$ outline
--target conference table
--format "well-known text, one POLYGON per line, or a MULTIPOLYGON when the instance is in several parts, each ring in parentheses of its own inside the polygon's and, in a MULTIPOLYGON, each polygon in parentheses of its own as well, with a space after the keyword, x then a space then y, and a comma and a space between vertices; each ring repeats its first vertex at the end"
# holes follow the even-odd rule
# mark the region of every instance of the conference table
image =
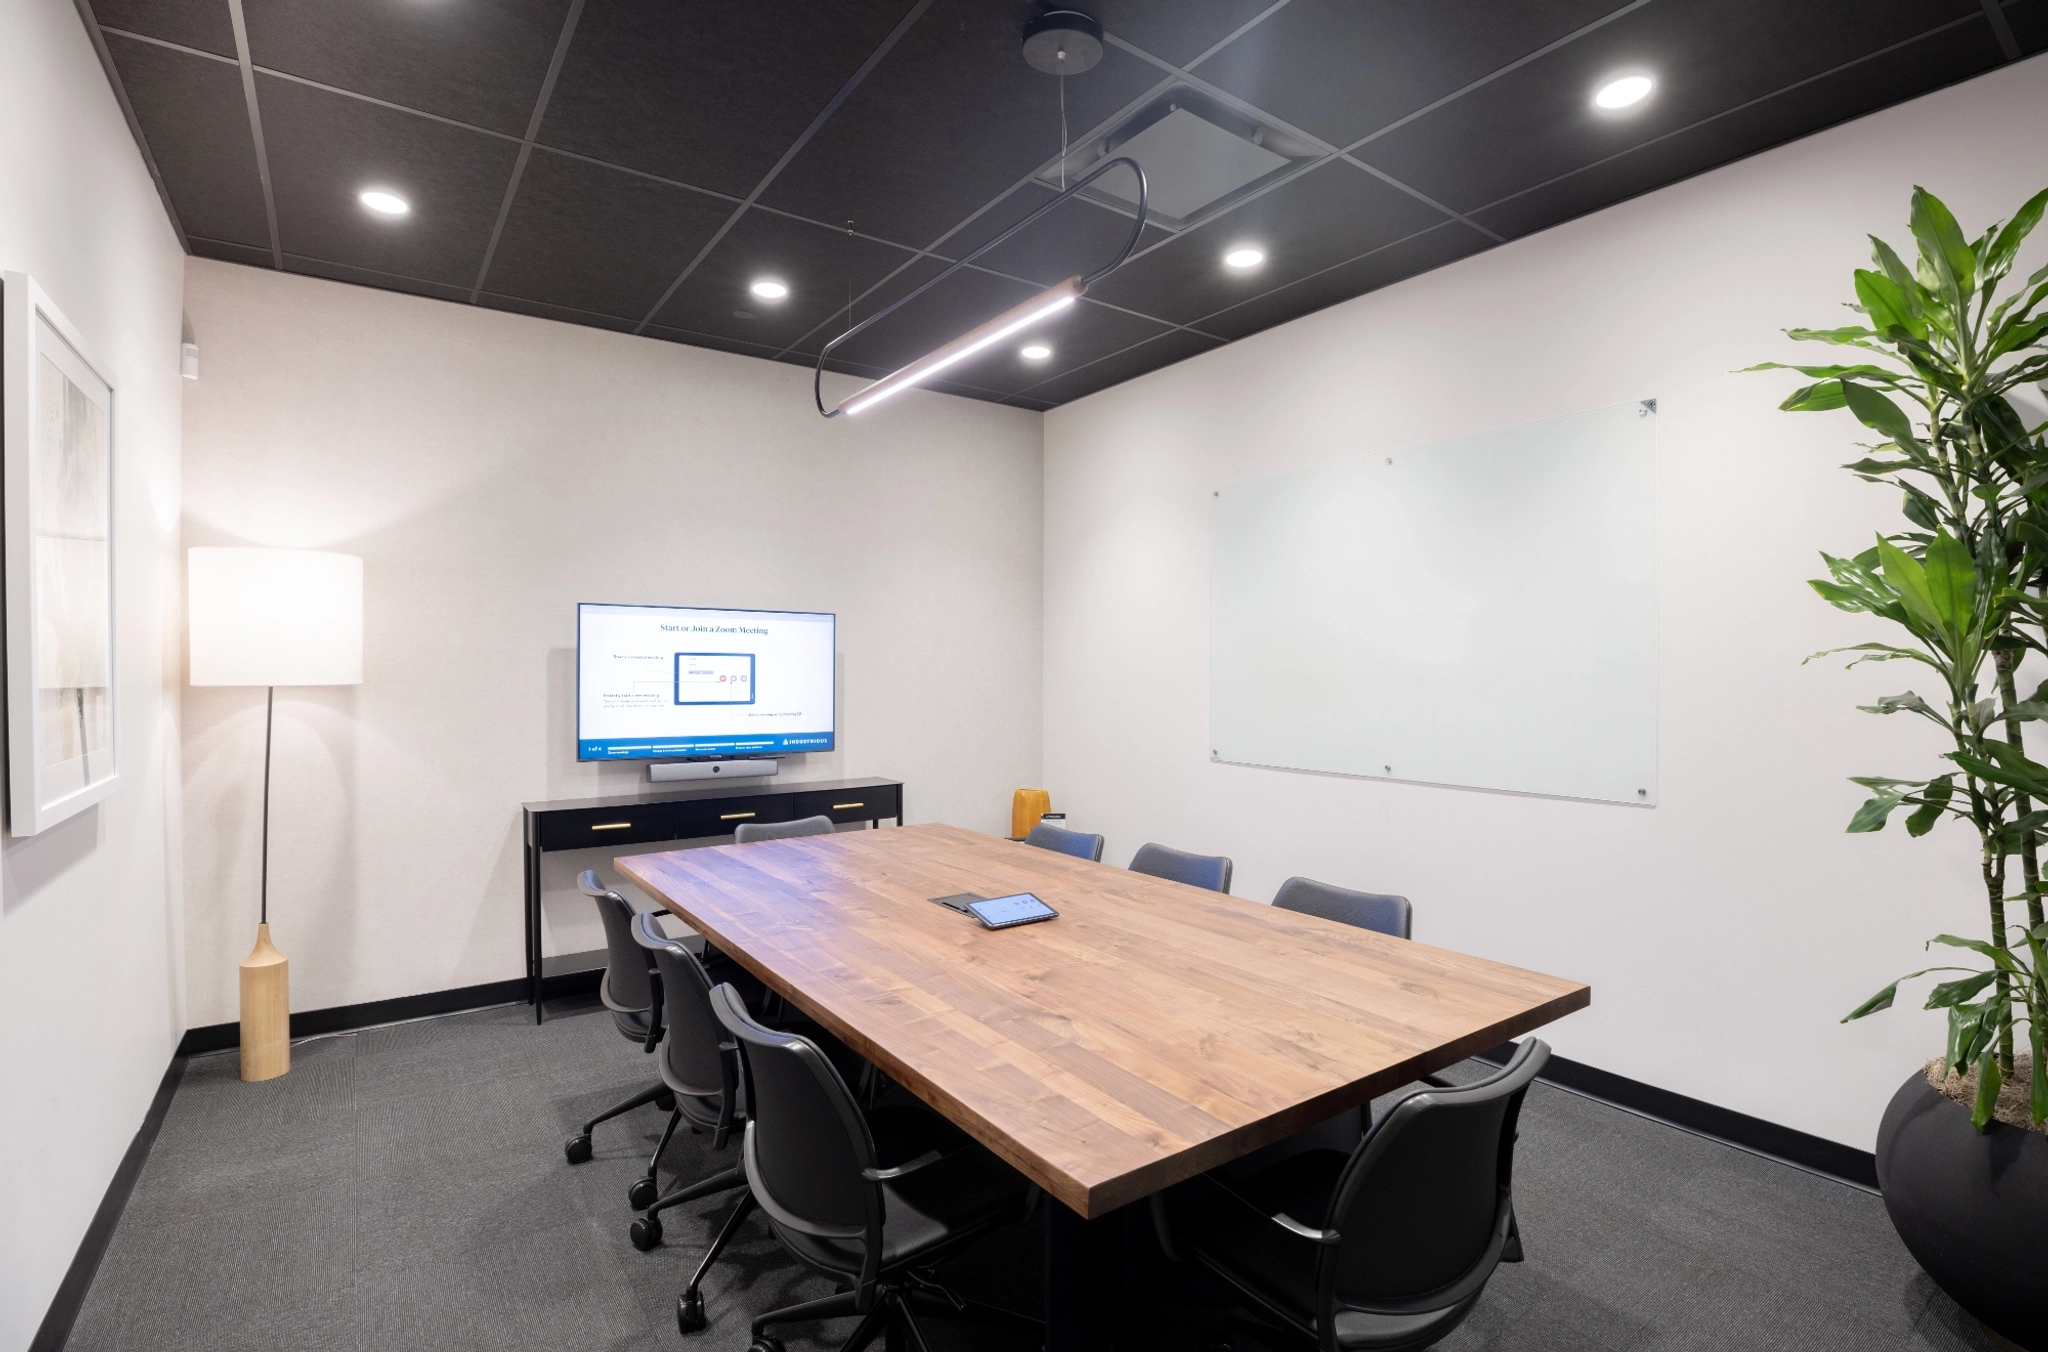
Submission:
POLYGON ((790 1002, 1044 1190, 1054 1200, 1047 1228, 1046 1345, 1058 1351, 1108 1348, 1116 1301, 1114 1256, 1118 1210, 1589 1004, 1586 985, 944 825, 921 825, 619 857, 617 869, 790 1002), (1060 912, 1054 920, 995 931, 931 899, 971 892, 989 898, 1029 890, 1060 912))

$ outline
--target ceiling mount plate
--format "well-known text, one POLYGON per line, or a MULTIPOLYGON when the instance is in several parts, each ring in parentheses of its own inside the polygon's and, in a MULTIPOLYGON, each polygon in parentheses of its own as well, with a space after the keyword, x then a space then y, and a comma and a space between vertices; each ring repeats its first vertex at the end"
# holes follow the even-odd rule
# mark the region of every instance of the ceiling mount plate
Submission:
POLYGON ((1085 14, 1069 10, 1052 10, 1027 22, 1024 30, 1023 55, 1027 63, 1040 72, 1066 77, 1086 72, 1099 63, 1103 54, 1102 29, 1098 22, 1085 14))

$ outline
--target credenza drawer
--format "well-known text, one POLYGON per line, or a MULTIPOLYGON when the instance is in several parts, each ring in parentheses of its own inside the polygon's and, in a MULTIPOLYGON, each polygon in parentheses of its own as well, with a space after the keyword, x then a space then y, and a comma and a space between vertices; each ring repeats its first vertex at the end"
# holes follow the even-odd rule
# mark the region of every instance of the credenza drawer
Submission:
POLYGON ((543 851, 619 845, 675 839, 676 803, 649 803, 628 807, 552 812, 540 816, 538 842, 543 851))
POLYGON ((675 838, 684 839, 731 834, 740 824, 747 822, 764 823, 791 820, 790 802, 788 795, 759 796, 744 800, 710 800, 678 802, 666 805, 677 810, 675 838))
POLYGON ((838 824, 896 817, 900 814, 900 788, 892 785, 797 794, 793 795, 792 818, 826 815, 838 824))

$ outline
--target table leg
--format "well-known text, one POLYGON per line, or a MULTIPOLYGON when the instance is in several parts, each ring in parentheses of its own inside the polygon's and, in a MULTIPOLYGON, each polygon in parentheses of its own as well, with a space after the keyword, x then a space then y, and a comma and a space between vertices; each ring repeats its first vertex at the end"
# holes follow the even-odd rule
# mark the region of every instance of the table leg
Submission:
POLYGON ((542 1023, 542 970, 540 924, 541 918, 541 851, 535 843, 525 845, 524 900, 527 978, 535 1025, 542 1023))
POLYGON ((1107 1352, 1111 1348, 1121 1292, 1124 1209, 1088 1220, 1048 1197, 1045 1315, 1045 1352, 1107 1352))

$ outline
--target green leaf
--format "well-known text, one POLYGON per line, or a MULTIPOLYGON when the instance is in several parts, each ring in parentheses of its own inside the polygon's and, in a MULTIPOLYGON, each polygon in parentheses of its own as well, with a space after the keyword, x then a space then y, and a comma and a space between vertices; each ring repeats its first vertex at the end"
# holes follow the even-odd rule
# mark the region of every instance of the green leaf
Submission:
POLYGON ((1943 621, 1924 567, 1889 541, 1879 540, 1878 548, 1884 579, 1898 594, 1907 611, 1931 628, 1939 628, 1943 621))
POLYGON ((1966 978, 1937 984, 1930 992, 1924 1009, 1948 1008, 1971 999, 1996 980, 1997 974, 1994 970, 1975 974, 1966 978))
POLYGON ((2016 703, 2003 711, 2003 717, 2008 720, 2021 721, 2040 721, 2048 718, 2048 703, 2030 699, 2016 703))
POLYGON ((1985 941, 1941 933, 1929 942, 1971 950, 1993 960, 1999 968, 2010 973, 2019 970, 2010 953, 1985 941))
POLYGON ((1904 794, 1886 792, 1878 794, 1865 802, 1854 815, 1846 829, 1847 833, 1866 833, 1882 830, 1889 815, 1903 800, 1904 794))
MULTIPOLYGON (((1924 337, 1926 328, 1910 312, 1905 298, 1897 284, 1881 273, 1859 269, 1854 272, 1854 288, 1859 302, 1875 328, 1881 332, 1899 329, 1924 337)), ((1789 331, 1796 338, 1800 331, 1789 331)))
POLYGON ((1930 782, 1923 795, 1923 802, 1906 820, 1905 825, 1910 837, 1918 837, 1926 835, 1944 812, 1953 795, 1953 775, 1944 775, 1930 782))
POLYGON ((1891 1007, 1895 998, 1900 981, 1894 981, 1841 1019, 1840 1022, 1846 1023, 1891 1007))
POLYGON ((2037 1019, 2030 1023, 2029 1034, 2032 1064, 2030 1106, 2031 1120, 2038 1128, 2048 1117, 2048 1055, 2044 1055, 2044 1033, 2040 1021, 2037 1019))
POLYGON ((1842 391, 1842 382, 1838 380, 1828 380, 1800 388, 1782 402, 1779 407, 1784 411, 1826 411, 1843 408, 1845 401, 1842 391))
POLYGON ((1939 719, 1939 715, 1915 692, 1907 691, 1898 695, 1880 697, 1875 705, 1858 707, 1860 711, 1886 715, 1901 711, 1912 712, 1939 719))
POLYGON ((1935 612, 1943 624, 1953 632, 1961 633, 1973 620, 1977 587, 1976 562, 1960 542, 1943 530, 1937 532, 1936 539, 1927 550, 1924 573, 1935 612))
POLYGON ((1947 1036, 1944 1063, 1950 1072, 1960 1074, 1967 1072, 1982 1049, 1984 1041, 1984 1018, 1989 1002, 1972 1005, 1956 1005, 1949 1008, 1947 1036))
POLYGON ((2009 770, 1961 750, 1943 754, 1971 775, 1988 782, 2018 789, 2040 798, 2048 799, 2048 781, 2022 771, 2009 770))
POLYGON ((1874 236, 1869 236, 1872 244, 1872 258, 1907 300, 1910 311, 1917 319, 1922 312, 1924 301, 1917 279, 1890 245, 1874 236))
POLYGON ((1971 1119, 1973 1126, 1981 1133, 1994 1117, 1998 1100, 2003 1083, 2003 1073, 1995 1056, 1984 1055, 1979 1062, 1979 1082, 1972 1109, 1971 1119))
POLYGON ((1910 420, 1890 399, 1867 386, 1845 379, 1841 384, 1846 404, 1863 424, 1903 446, 1918 446, 1910 420))
POLYGON ((1944 203, 1917 185, 1913 195, 1909 222, 1922 256, 1945 286, 1953 286, 1959 299, 1972 293, 1975 283, 1976 257, 1954 217, 1944 203))
POLYGON ((1996 281, 2007 274, 2021 244, 2038 223, 2048 202, 2048 188, 2027 200, 1998 234, 1985 253, 1982 269, 1986 281, 1996 281))

